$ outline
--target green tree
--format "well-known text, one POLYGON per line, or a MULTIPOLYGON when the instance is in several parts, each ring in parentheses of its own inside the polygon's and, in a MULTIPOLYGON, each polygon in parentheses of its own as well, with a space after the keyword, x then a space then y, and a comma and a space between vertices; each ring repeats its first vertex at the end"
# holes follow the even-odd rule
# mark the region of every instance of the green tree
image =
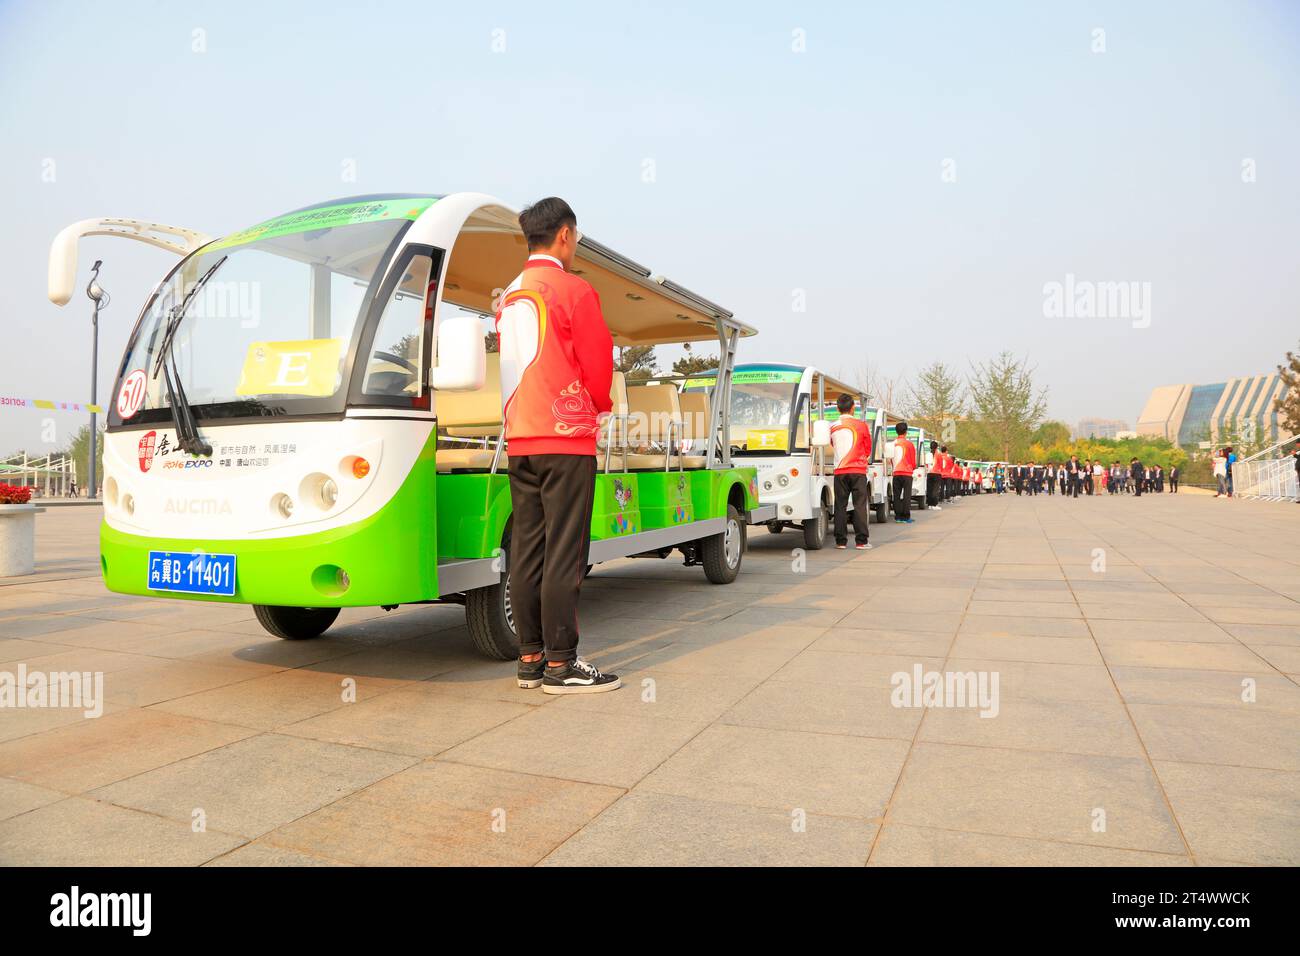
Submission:
POLYGON ((674 361, 672 365, 673 374, 687 376, 719 368, 719 357, 715 355, 698 356, 693 354, 691 343, 683 343, 683 348, 687 355, 674 361))
POLYGON ((657 372, 657 361, 653 345, 645 346, 620 346, 616 348, 617 357, 614 364, 616 369, 624 373, 625 377, 631 381, 642 381, 653 377, 657 372))
MULTIPOLYGON (((86 489, 89 478, 88 474, 90 431, 90 424, 83 424, 63 451, 73 459, 77 484, 79 488, 86 489)), ((100 425, 96 449, 97 466, 96 470, 98 481, 102 483, 104 478, 103 457, 105 437, 104 427, 100 425)), ((93 495, 95 489, 90 489, 87 493, 93 495)))
POLYGON ((1275 408, 1280 414, 1280 426, 1294 435, 1300 436, 1300 352, 1294 353, 1289 350, 1286 354, 1287 365, 1278 365, 1278 373, 1287 390, 1274 403, 1275 408))
POLYGON ((1047 448, 1059 445, 1067 445, 1071 438, 1071 430, 1067 424, 1057 421, 1045 421, 1036 428, 1031 437, 1031 443, 1047 448))
POLYGON ((939 361, 935 361, 921 370, 906 390, 906 413, 911 420, 922 427, 930 434, 945 442, 954 438, 956 421, 967 416, 969 405, 966 386, 957 372, 939 361))
POLYGON ((1030 436, 1046 415, 1047 388, 1036 389, 1033 382, 1033 370, 1024 359, 1018 359, 1008 350, 986 363, 972 364, 969 388, 976 416, 983 424, 997 451, 997 460, 1012 460, 1013 451, 1018 455, 1028 447, 1030 436))

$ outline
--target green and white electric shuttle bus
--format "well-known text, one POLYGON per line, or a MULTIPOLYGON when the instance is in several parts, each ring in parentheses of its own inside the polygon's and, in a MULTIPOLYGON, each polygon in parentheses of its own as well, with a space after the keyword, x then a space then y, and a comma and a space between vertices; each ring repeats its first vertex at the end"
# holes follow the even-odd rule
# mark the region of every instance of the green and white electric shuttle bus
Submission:
MULTIPOLYGON (((266 630, 289 640, 319 636, 344 607, 463 602, 475 644, 484 654, 504 660, 518 655, 508 593, 511 514, 497 356, 484 350, 497 297, 519 272, 527 254, 515 211, 486 194, 361 196, 307 207, 219 239, 175 227, 121 219, 86 220, 63 229, 51 248, 49 298, 61 306, 70 299, 76 276, 77 241, 84 235, 118 235, 166 248, 183 256, 153 291, 137 320, 116 375, 104 453, 102 571, 108 589, 121 593, 250 604, 266 630)), ((717 584, 732 581, 741 568, 747 523, 765 520, 754 468, 733 466, 727 441, 731 378, 739 338, 754 333, 731 313, 590 239, 581 240, 573 268, 597 289, 616 345, 718 341, 722 375, 697 415, 684 415, 676 388, 635 385, 614 376, 614 413, 603 428, 588 562, 680 552, 717 584), (688 428, 696 454, 683 453, 688 428)))
MULTIPOLYGON (((833 516, 834 455, 829 446, 829 426, 840 416, 835 403, 841 394, 851 394, 859 407, 864 399, 859 389, 839 381, 810 366, 767 363, 737 365, 732 374, 729 443, 733 458, 757 469, 760 502, 775 509, 775 517, 766 524, 775 534, 794 524, 800 526, 807 549, 823 548, 833 516)), ((715 379, 711 372, 690 379, 683 386, 683 396, 712 388, 715 379)))

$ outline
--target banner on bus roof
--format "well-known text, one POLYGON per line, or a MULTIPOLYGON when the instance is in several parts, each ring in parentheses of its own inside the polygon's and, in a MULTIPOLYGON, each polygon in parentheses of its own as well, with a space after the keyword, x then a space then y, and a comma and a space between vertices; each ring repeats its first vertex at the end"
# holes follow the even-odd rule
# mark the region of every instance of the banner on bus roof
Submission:
MULTIPOLYGON (((732 375, 732 384, 799 383, 804 375, 801 369, 748 369, 741 371, 734 371, 732 375)), ((716 380, 716 375, 685 380, 682 387, 689 388, 712 387, 716 380)))
POLYGON ((208 250, 216 250, 259 240, 309 231, 391 219, 416 219, 437 200, 431 197, 422 198, 384 199, 339 204, 298 211, 281 216, 229 235, 208 246, 208 250))

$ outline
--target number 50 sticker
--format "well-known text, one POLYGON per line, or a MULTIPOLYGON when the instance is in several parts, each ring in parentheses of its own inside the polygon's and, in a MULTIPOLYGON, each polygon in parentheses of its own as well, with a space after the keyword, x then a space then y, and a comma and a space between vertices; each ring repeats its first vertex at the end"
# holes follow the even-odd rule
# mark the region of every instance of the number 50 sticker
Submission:
POLYGON ((128 375, 123 382, 117 398, 116 409, 121 419, 128 419, 134 416, 143 407, 146 391, 146 376, 144 370, 135 370, 128 375))

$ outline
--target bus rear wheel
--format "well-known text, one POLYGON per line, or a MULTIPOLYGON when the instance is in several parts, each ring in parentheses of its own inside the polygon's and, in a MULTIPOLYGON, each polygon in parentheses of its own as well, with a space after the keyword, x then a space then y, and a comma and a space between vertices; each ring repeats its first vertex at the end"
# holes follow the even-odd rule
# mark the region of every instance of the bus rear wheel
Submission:
POLYGON ((304 640, 319 637, 334 623, 340 612, 340 608, 314 608, 254 605, 255 617, 268 633, 286 640, 304 640))
POLYGON ((465 592, 466 622, 475 648, 486 657, 498 660, 514 660, 518 658, 520 649, 518 636, 515 630, 509 590, 509 538, 503 542, 501 556, 505 564, 505 570, 499 583, 465 592))
POLYGON ((745 548, 745 525, 735 505, 728 505, 724 531, 703 540, 701 550, 702 563, 708 580, 715 584, 728 584, 735 580, 739 572, 745 548))

